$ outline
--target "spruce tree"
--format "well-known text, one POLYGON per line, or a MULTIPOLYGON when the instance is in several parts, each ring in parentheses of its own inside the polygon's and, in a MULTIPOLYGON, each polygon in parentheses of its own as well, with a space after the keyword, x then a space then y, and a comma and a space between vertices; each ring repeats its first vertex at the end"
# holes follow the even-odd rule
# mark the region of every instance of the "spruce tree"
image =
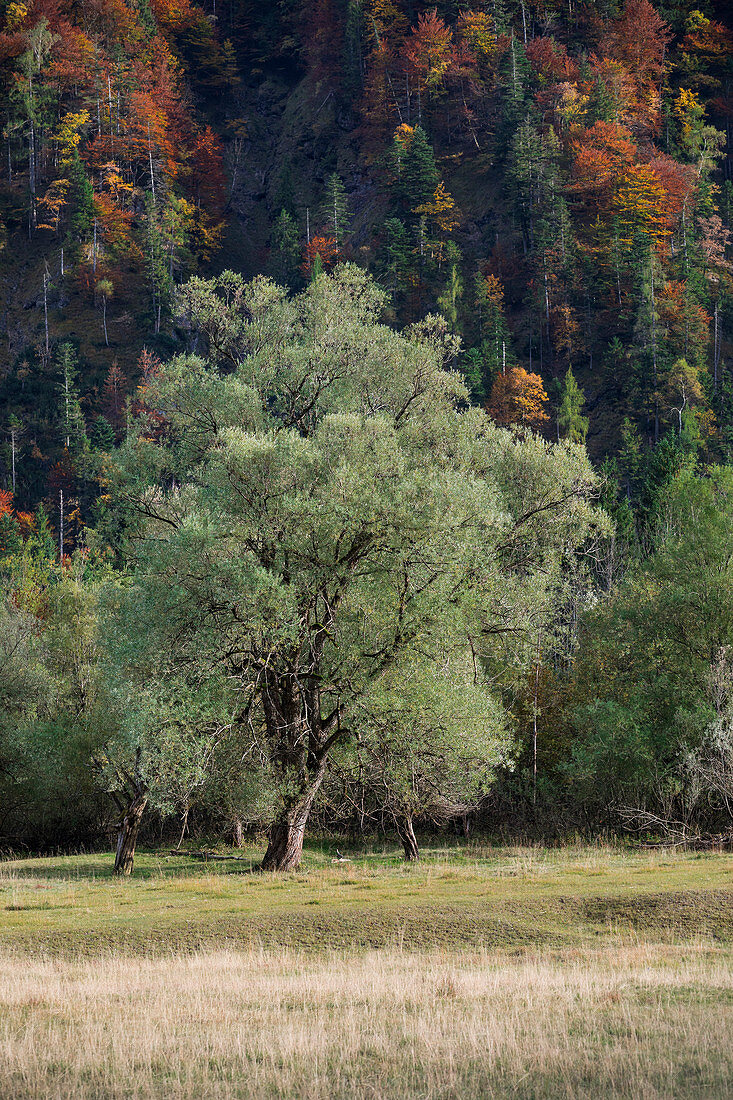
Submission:
POLYGON ((298 268, 300 252, 300 235, 295 219, 284 207, 280 212, 272 232, 269 270, 275 280, 281 284, 294 287, 298 280, 298 268))
POLYGON ((326 181, 325 193, 322 205, 322 214, 324 221, 334 238, 338 247, 340 248, 344 238, 350 216, 347 194, 343 182, 335 171, 329 175, 326 181))
POLYGON ((84 419, 76 386, 76 380, 78 375, 76 355, 73 346, 67 342, 58 347, 58 367, 60 379, 57 387, 60 399, 61 441, 63 448, 76 458, 86 450, 87 440, 84 419))
POLYGON ((70 186, 69 201, 73 211, 69 219, 66 247, 74 250, 91 235, 94 219, 94 196, 91 182, 81 161, 77 150, 75 148, 67 170, 70 186))
POLYGON ((581 412, 585 399, 583 392, 578 385, 571 368, 568 368, 561 388, 559 405, 557 417, 559 431, 563 437, 567 438, 574 442, 584 443, 589 425, 589 420, 581 412))
POLYGON ((418 219, 415 209, 433 198, 439 182, 439 176, 432 147, 424 130, 419 126, 412 131, 409 141, 396 141, 393 153, 393 164, 396 168, 394 192, 398 209, 403 219, 410 224, 415 224, 418 219))
POLYGON ((502 68, 500 85, 502 90, 501 111, 501 119, 497 137, 498 152, 501 156, 505 155, 520 124, 527 116, 531 101, 529 91, 530 66, 522 43, 512 34, 510 45, 506 53, 502 68))
POLYGON ((385 221, 383 238, 381 266, 392 295, 393 303, 397 306, 399 297, 404 290, 412 259, 407 231, 404 222, 397 218, 390 218, 385 221))

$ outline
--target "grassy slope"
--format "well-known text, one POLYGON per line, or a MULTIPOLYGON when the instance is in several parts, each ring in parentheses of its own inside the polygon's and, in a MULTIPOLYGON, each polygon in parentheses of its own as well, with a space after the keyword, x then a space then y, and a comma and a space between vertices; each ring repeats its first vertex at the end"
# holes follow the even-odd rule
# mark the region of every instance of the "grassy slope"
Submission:
POLYGON ((249 873, 249 861, 202 864, 186 857, 140 854, 132 881, 114 881, 109 854, 0 863, 0 946, 84 953, 114 947, 151 951, 208 946, 296 945, 310 948, 399 946, 407 948, 522 947, 542 944, 556 947, 652 940, 674 942, 704 935, 725 943, 733 940, 733 855, 725 854, 630 853, 612 849, 507 849, 474 846, 428 850, 418 866, 403 865, 396 854, 374 852, 355 857, 352 863, 331 865, 329 853, 311 848, 300 873, 280 876, 249 873))

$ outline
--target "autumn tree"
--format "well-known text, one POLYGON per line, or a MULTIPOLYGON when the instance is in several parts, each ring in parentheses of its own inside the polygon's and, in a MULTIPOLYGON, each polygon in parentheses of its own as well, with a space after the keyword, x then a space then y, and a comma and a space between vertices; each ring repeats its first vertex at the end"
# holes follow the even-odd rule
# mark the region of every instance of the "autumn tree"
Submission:
POLYGON ((306 278, 312 278, 315 269, 319 272, 331 270, 338 258, 339 252, 336 240, 332 237, 317 236, 312 238, 306 245, 303 254, 303 260, 301 266, 301 271, 306 278))
POLYGON ((437 8, 418 15, 418 20, 403 48, 403 53, 408 65, 408 72, 412 74, 417 96, 417 108, 418 126, 422 125, 423 100, 431 101, 442 89, 451 64, 452 31, 437 14, 437 8))
POLYGON ((541 377, 520 367, 513 367, 505 373, 498 374, 493 384, 490 399, 487 406, 487 412, 496 423, 506 427, 512 425, 540 429, 549 418, 545 409, 548 399, 541 377))

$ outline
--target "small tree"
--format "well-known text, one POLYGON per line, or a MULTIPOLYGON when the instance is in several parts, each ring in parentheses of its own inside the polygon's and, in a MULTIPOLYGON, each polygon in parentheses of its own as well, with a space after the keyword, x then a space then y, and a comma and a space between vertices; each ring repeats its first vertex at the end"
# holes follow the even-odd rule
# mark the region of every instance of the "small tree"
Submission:
POLYGON ((10 444, 11 472, 11 478, 12 494, 15 495, 16 491, 17 469, 18 460, 21 453, 20 446, 23 433, 23 427, 21 422, 15 414, 11 413, 8 418, 8 432, 10 444))
MULTIPOLYGON (((133 636, 117 629, 120 620, 108 618, 104 642, 109 661, 106 668, 105 695, 97 709, 95 720, 99 735, 92 759, 99 786, 110 796, 119 810, 114 874, 129 875, 133 869, 138 834, 146 809, 152 805, 163 817, 177 813, 181 821, 180 845, 186 832, 190 810, 206 784, 218 744, 231 727, 234 705, 220 676, 178 676, 158 662, 151 666, 149 653, 143 667, 133 636)), ((106 598, 113 606, 118 595, 113 589, 106 598)))
POLYGON ((86 430, 76 385, 76 381, 78 374, 76 354, 72 345, 64 342, 59 348, 57 358, 60 380, 57 387, 60 399, 60 412, 62 445, 68 453, 77 456, 86 448, 86 430))
POLYGON ((575 442, 584 443, 588 432, 589 420, 581 412, 585 399, 583 392, 578 386, 571 368, 568 368, 561 390, 558 412, 558 424, 559 432, 565 437, 575 442))
POLYGON ((105 340, 105 346, 109 346, 107 326, 107 306, 114 294, 114 287, 112 282, 109 278, 105 278, 98 281, 96 288, 96 293, 102 308, 103 328, 105 340))
POLYGON ((677 414, 679 435, 682 435, 683 425, 683 415, 685 411, 702 402, 704 397, 697 369, 689 364, 686 359, 681 358, 675 361, 668 375, 666 387, 670 411, 677 414))
POLYGON ((489 415, 499 424, 504 426, 517 425, 524 427, 539 428, 549 419, 544 407, 548 400, 541 377, 520 367, 515 367, 497 376, 492 387, 491 395, 487 408, 489 415))
POLYGON ((293 286, 298 274, 298 267, 301 250, 300 241, 300 236, 295 219, 287 210, 282 209, 272 231, 269 269, 274 278, 284 285, 293 286))
POLYGON ((359 736, 345 746, 342 759, 337 759, 336 775, 351 788, 358 784, 365 794, 372 818, 392 818, 408 862, 420 858, 414 826, 419 819, 441 822, 467 814, 490 787, 498 764, 507 763, 510 739, 507 733, 507 717, 469 654, 459 650, 446 654, 438 666, 421 662, 419 655, 382 675, 354 710, 353 725, 359 736))
POLYGON ((347 194, 343 182, 335 171, 329 175, 326 181, 325 195, 322 206, 322 213, 324 220, 334 239, 339 249, 343 243, 344 237, 347 230, 350 214, 347 194))

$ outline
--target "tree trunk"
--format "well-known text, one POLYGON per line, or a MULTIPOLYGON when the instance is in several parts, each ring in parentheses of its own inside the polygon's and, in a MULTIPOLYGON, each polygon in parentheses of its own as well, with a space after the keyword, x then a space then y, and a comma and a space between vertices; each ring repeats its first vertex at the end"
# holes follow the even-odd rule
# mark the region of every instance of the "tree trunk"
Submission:
POLYGON ((284 819, 280 819, 271 826, 268 847, 261 865, 262 870, 274 870, 278 871, 295 870, 300 864, 302 853, 306 820, 296 823, 291 823, 284 819))
POLYGON ((406 860, 411 862, 419 860, 419 852, 418 843, 415 835, 412 818, 409 815, 397 820, 396 824, 398 835, 403 847, 406 860))
POLYGON ((241 820, 237 819, 234 823, 232 831, 232 845, 236 848, 242 848, 244 843, 243 838, 243 828, 241 820))
POLYGON ((130 875, 133 868, 135 850, 140 823, 148 801, 148 796, 146 792, 140 791, 135 796, 123 818, 118 830, 117 844, 114 871, 116 875, 130 875))
POLYGON ((325 770, 323 762, 306 790, 294 804, 287 806, 270 828, 268 847, 261 865, 261 870, 295 870, 299 865, 301 860, 305 830, 313 802, 320 787, 325 770))
POLYGON ((181 830, 177 847, 177 849, 180 849, 186 833, 188 825, 189 808, 187 805, 182 812, 181 823, 181 830))

